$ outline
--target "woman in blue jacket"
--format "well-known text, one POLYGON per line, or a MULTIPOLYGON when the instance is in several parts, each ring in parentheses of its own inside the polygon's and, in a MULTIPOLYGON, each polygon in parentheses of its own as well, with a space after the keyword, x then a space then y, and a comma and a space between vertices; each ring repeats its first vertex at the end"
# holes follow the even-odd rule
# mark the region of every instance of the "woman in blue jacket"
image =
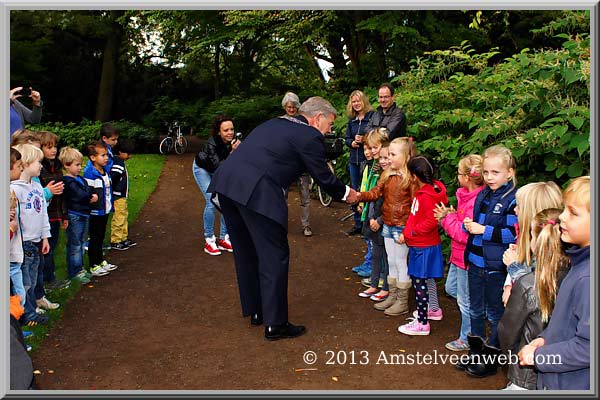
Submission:
MULTIPOLYGON (((350 149, 350 153, 348 162, 351 186, 355 190, 360 191, 361 177, 360 168, 361 170, 361 163, 365 162, 365 157, 363 149, 363 136, 366 132, 366 128, 373 113, 373 109, 367 96, 361 90, 355 90, 350 95, 346 110, 349 118, 345 139, 346 144, 350 149)), ((350 235, 360 234, 362 230, 361 222, 360 218, 361 214, 355 211, 354 216, 354 227, 346 233, 350 235)))

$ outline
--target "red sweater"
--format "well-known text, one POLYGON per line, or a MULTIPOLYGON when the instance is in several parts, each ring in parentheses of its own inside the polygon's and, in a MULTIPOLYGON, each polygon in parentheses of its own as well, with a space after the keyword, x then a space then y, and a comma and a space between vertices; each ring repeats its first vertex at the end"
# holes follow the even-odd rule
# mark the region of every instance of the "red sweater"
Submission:
POLYGON ((447 204, 448 200, 445 185, 441 182, 437 180, 433 182, 436 186, 437 190, 431 185, 427 184, 416 191, 412 204, 410 213, 404 231, 404 235, 407 246, 414 247, 428 247, 440 244, 441 240, 438 229, 438 222, 434 216, 435 205, 441 203, 447 204))

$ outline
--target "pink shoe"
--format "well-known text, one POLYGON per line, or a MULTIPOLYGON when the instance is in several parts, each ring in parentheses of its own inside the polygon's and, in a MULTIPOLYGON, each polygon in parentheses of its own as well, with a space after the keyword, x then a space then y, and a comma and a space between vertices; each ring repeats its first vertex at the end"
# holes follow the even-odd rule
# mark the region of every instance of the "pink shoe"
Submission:
POLYGON ((371 289, 370 288, 358 293, 358 295, 359 297, 368 298, 378 293, 379 291, 380 290, 370 291, 371 289))
MULTIPOLYGON (((429 309, 428 310, 427 316, 428 320, 432 320, 439 321, 443 319, 443 313, 441 308, 438 309, 438 310, 434 312, 429 309)), ((415 319, 418 318, 418 312, 416 309, 413 313, 413 316, 415 319)))
POLYGON ((380 302, 386 299, 389 295, 389 293, 385 294, 381 294, 381 291, 370 296, 370 299, 376 302, 380 302))
POLYGON ((398 331, 407 335, 430 335, 430 327, 429 323, 421 324, 416 318, 406 324, 402 325, 398 327, 398 331))

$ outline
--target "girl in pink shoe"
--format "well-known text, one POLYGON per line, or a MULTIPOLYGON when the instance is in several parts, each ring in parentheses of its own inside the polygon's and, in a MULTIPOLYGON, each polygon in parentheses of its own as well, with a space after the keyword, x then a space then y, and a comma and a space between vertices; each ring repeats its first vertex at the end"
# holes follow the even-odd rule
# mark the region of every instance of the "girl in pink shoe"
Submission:
POLYGON ((410 213, 404 230, 398 241, 406 243, 409 249, 408 266, 408 272, 411 277, 416 296, 417 314, 409 323, 399 326, 399 332, 409 335, 430 335, 429 319, 441 319, 441 310, 438 305, 437 292, 434 279, 443 277, 444 269, 441 240, 438 230, 438 223, 434 215, 435 206, 440 203, 447 204, 448 200, 445 186, 442 182, 434 179, 434 169, 430 160, 423 156, 417 156, 410 159, 407 165, 413 187, 414 195, 410 213))

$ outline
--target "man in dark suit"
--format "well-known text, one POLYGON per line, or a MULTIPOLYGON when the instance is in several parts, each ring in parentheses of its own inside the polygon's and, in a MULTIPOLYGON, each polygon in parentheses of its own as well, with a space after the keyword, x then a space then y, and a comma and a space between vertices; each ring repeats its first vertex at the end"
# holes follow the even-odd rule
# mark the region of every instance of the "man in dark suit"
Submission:
POLYGON ((305 171, 311 175, 319 186, 338 200, 356 202, 356 192, 337 179, 327 168, 322 136, 330 131, 337 112, 329 102, 319 97, 311 97, 302 104, 296 117, 284 116, 272 119, 256 127, 240 145, 217 169, 208 188, 208 192, 213 193, 213 199, 223 213, 234 249, 234 255, 243 316, 251 316, 251 324, 255 326, 265 323, 265 337, 270 340, 295 337, 305 333, 306 327, 289 324, 287 294, 289 259, 289 248, 287 236, 288 212, 285 191, 305 171))

